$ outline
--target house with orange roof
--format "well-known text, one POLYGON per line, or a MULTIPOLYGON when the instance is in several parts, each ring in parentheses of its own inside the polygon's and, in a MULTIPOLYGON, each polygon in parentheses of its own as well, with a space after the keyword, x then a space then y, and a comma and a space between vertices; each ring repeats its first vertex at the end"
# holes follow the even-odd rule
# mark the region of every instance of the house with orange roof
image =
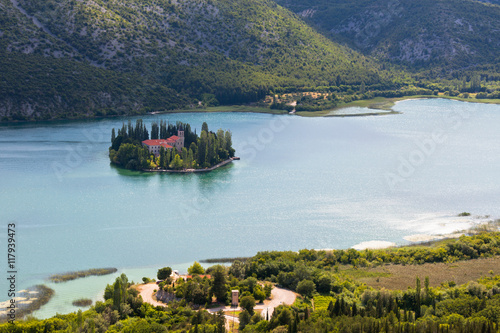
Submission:
POLYGON ((142 145, 148 148, 150 154, 155 154, 157 157, 160 153, 161 146, 166 149, 170 149, 175 148, 180 152, 184 146, 184 130, 178 130, 178 134, 170 137, 166 139, 160 139, 146 140, 142 141, 142 145))

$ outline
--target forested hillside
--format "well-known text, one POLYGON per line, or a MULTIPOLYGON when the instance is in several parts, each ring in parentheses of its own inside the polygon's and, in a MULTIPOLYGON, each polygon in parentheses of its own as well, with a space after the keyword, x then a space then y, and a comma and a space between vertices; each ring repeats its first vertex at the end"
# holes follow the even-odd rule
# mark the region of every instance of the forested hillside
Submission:
POLYGON ((401 64, 412 70, 433 69, 432 77, 442 77, 447 74, 475 70, 480 71, 485 75, 495 73, 491 79, 498 79, 500 46, 500 8, 497 1, 488 1, 497 5, 470 0, 380 0, 376 1, 364 0, 347 1, 343 0, 277 0, 278 3, 290 9, 333 40, 344 43, 378 59, 401 64))
MULTIPOLYGON (((500 10, 499 4, 469 0, 426 0, 420 1, 402 0, 356 1, 268 0, 108 0, 0 0, 0 121, 56 119, 144 113, 150 111, 256 102, 272 92, 278 94, 313 91, 325 92, 325 98, 314 105, 303 102, 300 107, 311 111, 328 108, 357 99, 367 99, 377 96, 391 97, 407 95, 447 93, 454 97, 461 93, 483 93, 478 98, 494 98, 500 82, 500 10)), ((279 98, 272 105, 278 108, 287 108, 279 98)))
POLYGON ((0 120, 44 120, 56 118, 69 118, 138 113, 161 106, 169 108, 181 107, 188 102, 187 97, 136 73, 127 73, 109 70, 91 63, 86 56, 60 38, 51 35, 37 26, 8 0, 1 0, 0 8, 0 120))
POLYGON ((213 0, 208 1, 194 0, 179 1, 161 0, 94 1, 58 0, 43 1, 27 0, 16 1, 0 0, 0 43, 2 78, 0 113, 4 120, 30 118, 48 119, 60 116, 62 109, 69 111, 70 116, 141 112, 150 110, 177 108, 181 105, 196 104, 206 94, 214 94, 218 103, 226 104, 256 101, 271 91, 292 91, 298 88, 337 85, 379 84, 385 89, 393 86, 386 73, 381 71, 375 62, 347 48, 333 43, 308 26, 289 11, 268 0, 213 0))

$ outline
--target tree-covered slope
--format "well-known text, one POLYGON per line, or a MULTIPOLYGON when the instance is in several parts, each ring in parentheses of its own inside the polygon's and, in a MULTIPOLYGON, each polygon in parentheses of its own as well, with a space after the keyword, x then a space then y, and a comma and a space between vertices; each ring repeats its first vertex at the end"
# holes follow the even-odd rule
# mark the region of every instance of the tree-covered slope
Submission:
POLYGON ((43 120, 57 118, 76 118, 118 114, 132 114, 159 107, 173 108, 182 106, 188 102, 187 97, 138 74, 118 72, 95 66, 81 53, 67 42, 52 35, 35 24, 31 18, 17 8, 10 1, 1 0, 0 5, 0 120, 43 120))
POLYGON ((343 42, 367 54, 383 60, 404 64, 413 69, 429 68, 442 68, 446 70, 479 69, 499 63, 500 45, 500 6, 471 0, 424 0, 420 1, 406 0, 357 0, 353 1, 339 0, 276 0, 281 4, 295 12, 334 40, 343 42))
POLYGON ((373 84, 391 85, 380 72, 375 62, 356 52, 332 42, 307 25, 294 14, 269 0, 183 0, 126 0, 122 1, 60 0, 0 0, 0 49, 1 55, 0 66, 7 71, 2 81, 10 90, 1 89, 0 115, 8 117, 18 113, 29 118, 30 112, 45 118, 50 111, 55 114, 68 107, 79 110, 83 104, 91 115, 97 108, 141 111, 177 107, 181 104, 196 103, 204 93, 215 94, 219 102, 227 104, 254 101, 262 97, 271 90, 278 91, 317 86, 373 84), (160 91, 151 101, 146 97, 151 91, 160 91), (67 96, 66 103, 58 104, 59 95, 67 96), (21 107, 28 99, 30 111, 21 107), (75 71, 84 75, 72 75, 75 71))

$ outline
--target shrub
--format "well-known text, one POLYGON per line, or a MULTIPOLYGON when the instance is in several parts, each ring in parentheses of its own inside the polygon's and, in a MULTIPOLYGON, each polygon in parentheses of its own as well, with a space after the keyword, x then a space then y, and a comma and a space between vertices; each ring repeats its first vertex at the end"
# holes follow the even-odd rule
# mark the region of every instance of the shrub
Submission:
POLYGON ((73 301, 72 304, 75 306, 86 307, 92 305, 92 303, 93 303, 91 299, 87 299, 83 298, 82 299, 78 299, 73 301))
POLYGON ((316 286, 313 281, 309 280, 303 280, 298 283, 296 291, 303 296, 311 298, 316 289, 316 286))

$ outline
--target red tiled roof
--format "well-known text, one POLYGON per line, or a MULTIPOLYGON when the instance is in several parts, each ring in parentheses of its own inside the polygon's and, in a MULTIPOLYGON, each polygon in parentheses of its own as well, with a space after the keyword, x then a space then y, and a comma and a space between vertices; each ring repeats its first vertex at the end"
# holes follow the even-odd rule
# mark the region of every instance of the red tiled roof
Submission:
POLYGON ((174 135, 170 137, 166 140, 171 141, 176 141, 180 138, 178 136, 174 135))
MULTIPOLYGON (((205 278, 205 277, 209 279, 211 279, 211 275, 197 275, 201 278, 205 278)), ((189 279, 193 277, 193 275, 188 275, 185 277, 189 279)))
POLYGON ((146 140, 142 141, 142 143, 148 146, 158 146, 158 145, 162 146, 166 148, 173 148, 173 147, 169 145, 168 141, 160 139, 157 139, 153 140, 146 140))
POLYGON ((145 140, 141 142, 144 144, 150 146, 159 145, 161 141, 164 141, 162 140, 145 140))
POLYGON ((160 145, 166 148, 173 148, 172 145, 175 144, 179 137, 175 135, 174 135, 165 140, 163 139, 146 140, 142 141, 143 144, 149 146, 156 146, 160 145))

